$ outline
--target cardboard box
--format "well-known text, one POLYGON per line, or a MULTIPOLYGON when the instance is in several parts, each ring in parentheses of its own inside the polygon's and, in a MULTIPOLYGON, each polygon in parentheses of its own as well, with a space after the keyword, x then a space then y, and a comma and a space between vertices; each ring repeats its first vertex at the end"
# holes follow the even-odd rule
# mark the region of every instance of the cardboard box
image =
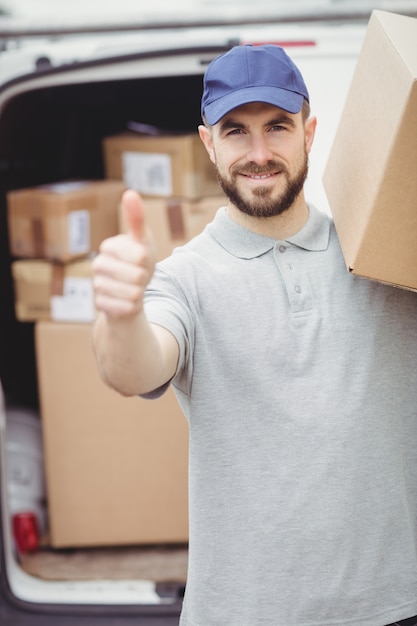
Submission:
MULTIPOLYGON (((214 217, 218 209, 227 204, 226 197, 217 195, 194 201, 178 198, 155 198, 143 197, 147 225, 152 232, 157 251, 157 258, 160 260, 170 255, 175 247, 182 245, 201 232, 204 228, 214 217)), ((119 226, 120 232, 127 232, 121 207, 119 207, 119 226)))
POLYGON ((11 265, 14 284, 15 304, 15 315, 18 320, 24 322, 43 320, 54 320, 60 322, 92 322, 95 318, 96 313, 94 303, 91 260, 85 259, 65 264, 44 260, 15 260, 11 265))
POLYGON ((11 255, 20 258, 45 258, 66 262, 86 255, 97 250, 102 240, 117 233, 118 224, 117 209, 125 185, 119 180, 105 180, 103 181, 83 181, 65 182, 11 191, 7 194, 9 238, 11 255))
POLYGON ((138 190, 142 195, 167 197, 176 196, 192 199, 219 194, 220 189, 215 170, 203 144, 197 133, 174 135, 152 136, 131 132, 128 132, 104 138, 103 145, 104 162, 106 177, 123 180, 127 188, 138 190))
POLYGON ((187 424, 171 388, 157 401, 123 397, 104 385, 99 375, 92 350, 91 324, 58 324, 51 322, 39 322, 35 328, 36 348, 45 462, 51 546, 58 547, 113 545, 183 542, 188 540, 187 464, 188 458, 188 437, 187 424))
POLYGON ((323 176, 324 184, 347 266, 355 274, 410 289, 417 290, 417 19, 375 10, 371 16, 340 122, 323 176))

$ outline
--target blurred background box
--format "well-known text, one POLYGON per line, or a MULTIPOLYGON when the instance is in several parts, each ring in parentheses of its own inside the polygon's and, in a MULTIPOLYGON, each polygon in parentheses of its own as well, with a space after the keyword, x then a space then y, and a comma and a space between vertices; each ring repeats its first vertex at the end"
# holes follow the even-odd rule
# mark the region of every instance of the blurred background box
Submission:
POLYGON ((63 182, 24 189, 13 190, 7 193, 9 244, 12 256, 20 258, 44 258, 66 262, 86 255, 97 250, 102 240, 117 233, 117 208, 124 189, 123 182, 116 180, 102 180, 98 181, 81 181, 63 182))
POLYGON ((188 540, 188 425, 171 388, 158 400, 122 397, 104 384, 99 375, 93 354, 90 324, 70 324, 38 321, 35 328, 37 360, 49 517, 50 540, 53 547, 94 546, 184 542, 188 540))
POLYGON ((51 320, 63 322, 92 322, 95 318, 95 313, 92 277, 92 259, 83 259, 64 264, 47 260, 33 259, 21 259, 13 261, 11 266, 14 286, 15 308, 15 314, 18 321, 27 322, 45 320, 51 320))
POLYGON ((103 148, 105 171, 107 178, 123 180, 126 187, 137 190, 143 195, 156 196, 175 196, 192 199, 221 193, 214 166, 198 134, 194 133, 153 136, 128 131, 123 133, 103 138, 103 148))
MULTIPOLYGON (((174 248, 182 245, 201 232, 208 223, 212 221, 218 209, 228 203, 224 196, 218 195, 195 200, 171 197, 167 198, 157 198, 143 197, 146 223, 152 232, 157 251, 158 261, 169 256, 174 248)), ((126 226, 123 213, 120 206, 119 221, 119 228, 122 233, 126 232, 126 226)))

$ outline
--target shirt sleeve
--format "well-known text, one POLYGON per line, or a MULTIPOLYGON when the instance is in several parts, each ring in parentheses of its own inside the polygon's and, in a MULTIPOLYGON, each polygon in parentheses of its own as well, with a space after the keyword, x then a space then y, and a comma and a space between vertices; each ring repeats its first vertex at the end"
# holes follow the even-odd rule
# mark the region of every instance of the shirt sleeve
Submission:
POLYGON ((194 343, 194 334, 195 321, 190 300, 185 290, 176 277, 158 265, 154 275, 146 291, 144 309, 149 322, 163 327, 175 337, 179 347, 179 358, 176 372, 172 380, 160 388, 146 395, 146 397, 155 398, 163 394, 171 383, 185 395, 189 395, 192 377, 192 358, 194 343))

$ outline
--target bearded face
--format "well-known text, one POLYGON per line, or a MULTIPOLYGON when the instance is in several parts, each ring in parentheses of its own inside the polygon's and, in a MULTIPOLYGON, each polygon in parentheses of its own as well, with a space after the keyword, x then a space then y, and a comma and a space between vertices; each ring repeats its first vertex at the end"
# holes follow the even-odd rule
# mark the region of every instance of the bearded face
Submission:
POLYGON ((253 162, 249 162, 244 165, 237 164, 231 168, 228 175, 223 174, 216 165, 218 180, 225 194, 235 207, 247 215, 264 218, 280 215, 291 207, 302 190, 308 173, 308 156, 306 151, 304 150, 295 166, 292 173, 284 163, 278 160, 271 160, 261 167, 253 162), (245 184, 248 177, 252 179, 255 177, 258 183, 255 187, 249 187, 245 184), (265 186, 261 181, 265 178, 265 186))

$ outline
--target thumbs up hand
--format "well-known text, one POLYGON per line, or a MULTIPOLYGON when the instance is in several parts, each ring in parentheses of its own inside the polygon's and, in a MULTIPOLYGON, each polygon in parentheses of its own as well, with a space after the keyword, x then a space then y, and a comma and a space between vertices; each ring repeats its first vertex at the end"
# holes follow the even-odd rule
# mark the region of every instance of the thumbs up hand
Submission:
POLYGON ((140 195, 132 190, 126 190, 122 198, 122 210, 127 230, 126 234, 121 234, 104 240, 100 246, 99 253, 93 261, 93 283, 95 295, 95 303, 97 310, 103 312, 109 317, 117 319, 130 318, 138 314, 143 309, 143 298, 146 287, 151 279, 155 268, 156 256, 151 234, 146 228, 144 207, 140 195))
POLYGON ((145 218, 143 204, 139 194, 132 190, 128 190, 124 192, 122 199, 122 210, 125 221, 127 225, 129 234, 140 243, 145 234, 145 218))

